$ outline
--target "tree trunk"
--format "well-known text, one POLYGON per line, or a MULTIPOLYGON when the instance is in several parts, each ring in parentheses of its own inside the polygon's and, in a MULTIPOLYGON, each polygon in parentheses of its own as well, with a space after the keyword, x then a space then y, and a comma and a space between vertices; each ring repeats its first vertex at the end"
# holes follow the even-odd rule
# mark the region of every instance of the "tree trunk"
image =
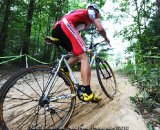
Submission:
POLYGON ((3 24, 1 29, 0 38, 0 57, 4 55, 5 45, 6 47, 7 34, 8 30, 9 18, 10 12, 11 0, 7 0, 3 2, 5 2, 5 11, 3 24))
POLYGON ((157 5, 158 9, 158 15, 160 18, 160 0, 156 0, 157 5))
POLYGON ((30 38, 31 32, 32 21, 34 9, 35 0, 30 0, 29 8, 28 11, 27 16, 27 20, 25 30, 23 39, 23 43, 22 54, 28 54, 28 50, 30 38))

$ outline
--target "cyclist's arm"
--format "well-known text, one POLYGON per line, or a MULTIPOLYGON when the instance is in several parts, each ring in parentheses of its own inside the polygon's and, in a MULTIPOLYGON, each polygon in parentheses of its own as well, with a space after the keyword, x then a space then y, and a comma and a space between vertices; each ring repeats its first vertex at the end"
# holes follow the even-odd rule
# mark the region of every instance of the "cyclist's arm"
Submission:
POLYGON ((98 17, 97 19, 96 19, 93 21, 100 34, 105 40, 106 41, 109 43, 110 43, 110 41, 107 37, 107 35, 98 17))

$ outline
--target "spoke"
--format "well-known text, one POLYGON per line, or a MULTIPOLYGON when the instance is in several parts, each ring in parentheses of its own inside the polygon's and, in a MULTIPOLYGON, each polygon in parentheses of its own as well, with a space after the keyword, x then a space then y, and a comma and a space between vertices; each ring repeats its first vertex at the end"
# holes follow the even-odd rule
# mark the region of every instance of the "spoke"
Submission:
POLYGON ((15 106, 13 106, 9 108, 8 108, 4 110, 8 110, 21 106, 32 102, 33 100, 32 101, 24 102, 20 104, 18 104, 15 106))
POLYGON ((19 89, 15 87, 16 90, 25 95, 33 100, 35 99, 25 93, 19 89))
POLYGON ((24 80, 31 89, 40 97, 40 96, 34 88, 25 80, 24 80))
POLYGON ((56 129, 55 121, 54 123, 54 121, 52 113, 51 115, 50 113, 52 121, 56 129))
POLYGON ((37 106, 39 105, 36 105, 27 110, 23 112, 22 112, 19 114, 13 117, 9 120, 9 122, 18 117, 27 112, 31 110, 37 106))
POLYGON ((60 118, 60 120, 64 119, 56 112, 55 111, 56 115, 60 118))
MULTIPOLYGON (((116 88, 114 83, 106 82, 109 84, 113 91, 117 91, 116 90, 116 88)), ((112 80, 111 82, 113 82, 112 80)), ((115 93, 116 92, 114 92, 114 93, 115 93)))
MULTIPOLYGON (((6 99, 10 99, 17 100, 30 100, 30 99, 18 98, 12 98, 7 96, 6 99)), ((38 100, 33 100, 36 101, 38 100)), ((33 101, 32 99, 31 101, 33 101)))
MULTIPOLYGON (((63 118, 59 116, 61 115, 57 114, 59 113, 55 111, 55 114, 61 119, 63 118)), ((55 108, 56 110, 60 110, 61 109, 55 108)), ((51 116, 55 116, 53 115, 51 114, 51 116)), ((64 110, 63 109, 63 111, 64 111, 64 110)), ((62 111, 61 110, 61 112, 62 112, 62 111)), ((54 123, 54 120, 53 121, 54 123)))
POLYGON ((53 93, 50 93, 51 96, 60 95, 62 96, 68 93, 68 95, 71 94, 70 88, 66 85, 67 81, 60 75, 58 74, 53 80, 53 74, 51 78, 51 75, 48 70, 44 70, 44 72, 41 68, 40 70, 35 69, 35 71, 29 70, 30 74, 26 75, 26 73, 23 74, 24 75, 29 76, 28 79, 24 77, 20 77, 22 74, 18 77, 22 78, 17 80, 16 79, 15 85, 13 85, 5 98, 5 105, 4 109, 3 109, 6 122, 7 123, 12 125, 15 123, 14 129, 36 129, 40 127, 47 128, 53 127, 57 127, 63 123, 63 121, 66 116, 69 112, 72 107, 71 104, 70 99, 71 101, 72 97, 70 98, 59 100, 61 102, 53 102, 54 104, 56 103, 55 113, 53 113, 53 115, 49 112, 47 112, 40 107, 38 107, 38 105, 37 100, 38 102, 37 94, 39 98, 42 92, 48 87, 46 82, 50 81, 49 86, 51 86, 50 91, 53 93), (8 116, 7 117, 8 111, 12 115, 8 116), (12 96, 15 92, 18 96, 12 96), (9 103, 13 101, 13 104, 9 104, 9 103))
POLYGON ((36 126, 38 126, 38 118, 39 114, 37 112, 36 117, 36 126))
POLYGON ((32 73, 39 87, 42 93, 42 89, 34 73, 35 72, 32 73))
POLYGON ((45 128, 46 126, 47 121, 46 118, 46 113, 44 109, 44 114, 45 124, 45 128))
POLYGON ((23 125, 24 127, 25 122, 30 119, 30 118, 34 116, 34 111, 32 114, 27 116, 25 120, 20 124, 19 123, 19 127, 18 125, 17 128, 15 129, 17 129, 21 126, 23 125))
POLYGON ((55 108, 56 110, 60 110, 61 112, 64 111, 62 112, 67 112, 70 111, 65 109, 70 109, 70 107, 66 107, 62 109, 58 107, 59 108, 55 108))
MULTIPOLYGON (((59 87, 58 86, 54 93, 51 94, 51 97, 57 90, 58 92, 58 89, 62 86, 63 82, 59 87)), ((54 84, 51 85, 54 86, 56 83, 58 79, 58 76, 56 77, 57 79, 56 78, 54 84)), ((50 90, 51 92, 51 90, 53 87, 51 87, 50 90)))
POLYGON ((55 103, 65 103, 70 104, 70 102, 58 102, 54 101, 56 102, 52 101, 55 103))
POLYGON ((37 113, 39 113, 39 109, 40 110, 38 105, 38 112, 34 115, 34 117, 31 122, 29 126, 30 129, 30 127, 34 121, 34 120, 37 116, 37 113))
POLYGON ((51 96, 54 96, 57 92, 58 91, 59 93, 63 91, 64 90, 59 91, 57 90, 61 88, 60 87, 64 84, 62 82, 61 85, 59 85, 55 91, 56 92, 53 92, 51 96))
MULTIPOLYGON (((60 105, 59 107, 55 108, 53 108, 59 112, 55 112, 57 116, 59 114, 57 113, 62 113, 63 112, 64 113, 69 112, 70 107, 66 107, 62 109, 60 107, 59 109, 60 105)), ((62 119, 62 118, 63 117, 59 118, 62 119)))
POLYGON ((65 88, 61 90, 58 91, 58 89, 61 87, 58 87, 58 88, 55 92, 51 93, 51 96, 52 98, 55 94, 59 93, 58 94, 61 92, 65 92, 64 91, 69 89, 70 88, 65 88))

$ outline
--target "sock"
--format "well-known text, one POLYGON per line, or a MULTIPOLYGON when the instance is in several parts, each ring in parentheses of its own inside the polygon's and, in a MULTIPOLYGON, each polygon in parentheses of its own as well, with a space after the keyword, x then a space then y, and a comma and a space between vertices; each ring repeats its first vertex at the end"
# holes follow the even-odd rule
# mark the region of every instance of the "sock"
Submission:
POLYGON ((90 86, 90 85, 83 86, 82 84, 81 88, 82 92, 87 93, 89 96, 92 92, 90 86))

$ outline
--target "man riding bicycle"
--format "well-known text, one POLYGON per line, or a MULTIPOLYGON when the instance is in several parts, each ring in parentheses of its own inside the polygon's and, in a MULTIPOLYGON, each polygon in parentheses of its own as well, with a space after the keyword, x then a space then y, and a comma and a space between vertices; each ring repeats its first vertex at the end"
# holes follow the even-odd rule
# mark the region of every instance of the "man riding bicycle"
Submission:
MULTIPOLYGON (((100 16, 98 7, 94 4, 92 4, 88 6, 87 9, 78 9, 70 12, 62 17, 54 26, 52 32, 52 37, 58 38, 61 40, 60 45, 64 48, 69 52, 72 52, 75 56, 69 58, 68 62, 70 66, 74 66, 79 60, 81 63, 81 76, 83 85, 82 85, 80 89, 83 92, 82 97, 83 95, 83 100, 88 102, 90 101, 94 101, 98 102, 102 100, 102 98, 95 95, 91 90, 90 84, 91 78, 91 73, 89 61, 89 58, 85 51, 87 51, 85 43, 81 37, 79 33, 79 31, 81 31, 88 27, 93 23, 96 27, 98 30, 100 34, 105 40, 105 41, 109 43, 110 41, 107 37, 106 33, 100 21, 99 16, 100 16)), ((66 71, 67 71, 65 67, 64 69, 66 71)))

